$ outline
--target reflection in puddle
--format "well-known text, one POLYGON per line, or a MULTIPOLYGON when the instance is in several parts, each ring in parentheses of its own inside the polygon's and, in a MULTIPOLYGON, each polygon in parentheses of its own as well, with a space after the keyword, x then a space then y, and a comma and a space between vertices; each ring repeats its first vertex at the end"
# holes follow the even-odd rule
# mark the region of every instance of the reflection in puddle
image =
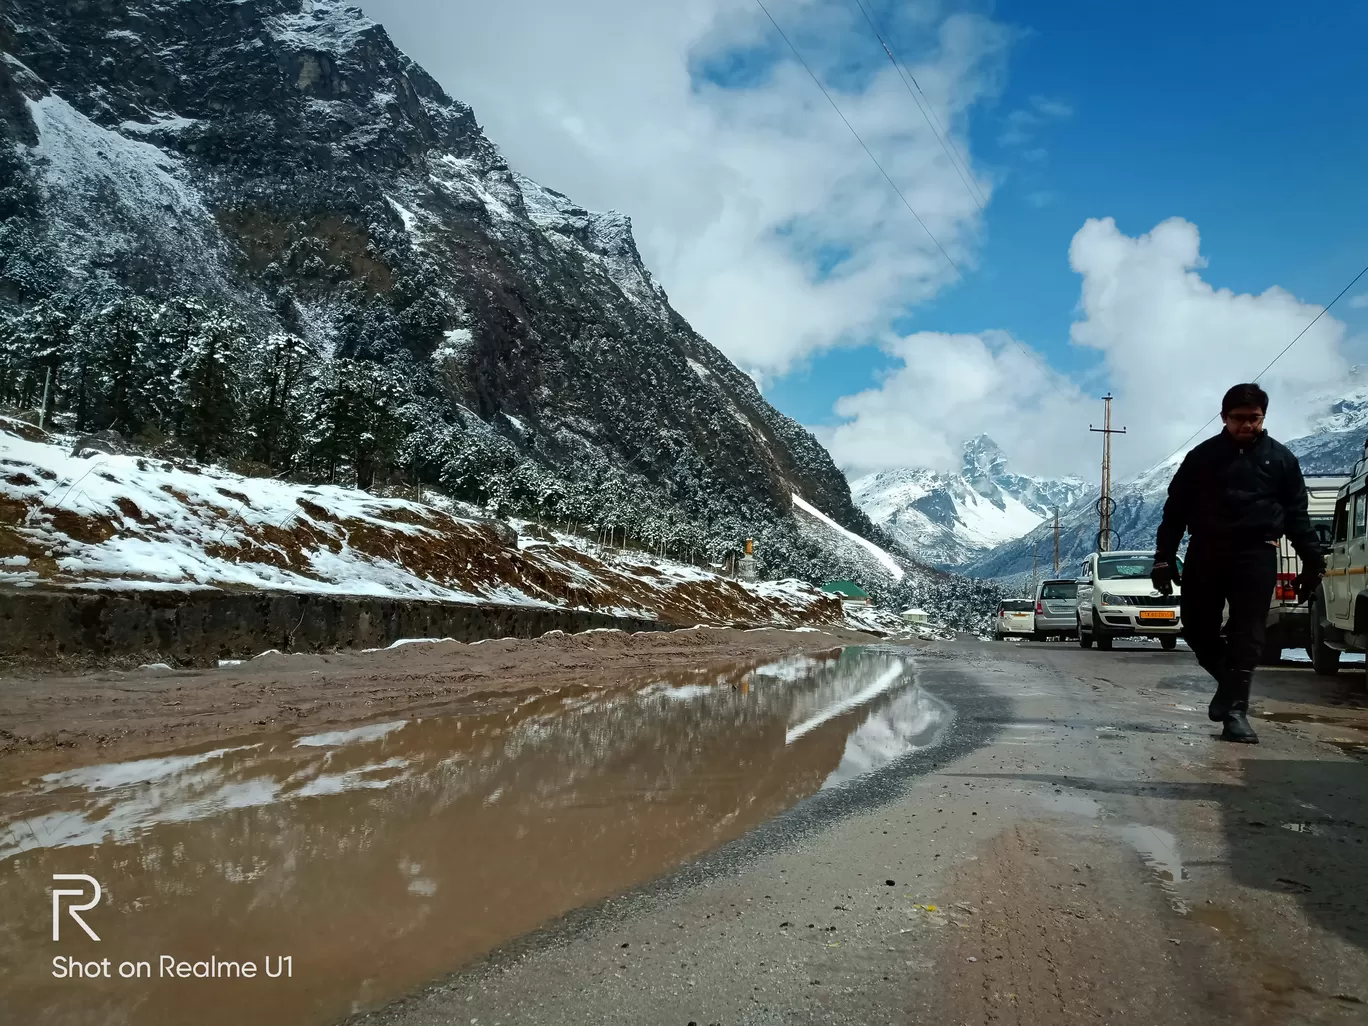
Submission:
POLYGON ((933 742, 950 712, 916 685, 908 661, 887 652, 849 649, 822 658, 798 657, 758 668, 704 667, 634 690, 575 691, 485 705, 468 715, 385 723, 49 774, 0 797, 0 1019, 17 1022, 320 1024, 387 1001, 579 906, 619 893, 745 833, 820 789, 839 786, 933 742), (50 890, 53 873, 89 873, 102 883, 106 899, 86 915, 102 943, 63 934, 60 953, 83 959, 240 959, 293 956, 290 980, 85 980, 78 986, 51 978, 50 890))
POLYGON ((1171 883, 1187 880, 1188 876, 1178 851, 1177 840, 1172 834, 1157 827, 1139 824, 1131 824, 1118 828, 1119 833, 1141 856, 1162 882, 1171 883))
POLYGON ((1092 798, 1077 793, 1060 791, 1052 794, 1037 794, 1037 799, 1040 803, 1051 810, 1086 818, 1099 818, 1102 813, 1101 805, 1092 798))

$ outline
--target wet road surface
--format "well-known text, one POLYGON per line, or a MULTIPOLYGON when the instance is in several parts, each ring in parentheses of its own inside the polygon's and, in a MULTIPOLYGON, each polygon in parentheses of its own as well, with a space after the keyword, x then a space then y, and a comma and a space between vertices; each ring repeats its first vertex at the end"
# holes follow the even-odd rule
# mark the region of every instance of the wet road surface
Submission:
POLYGON ((16 1021, 79 1021, 94 1003, 122 1022, 323 1023, 386 1002, 579 906, 625 891, 748 832, 822 789, 835 789, 932 743, 951 718, 950 707, 919 689, 907 654, 848 649, 765 664, 678 671, 637 690, 567 690, 551 696, 486 703, 477 714, 385 722, 306 735, 287 735, 59 772, 11 785, 0 803, 0 907, 20 925, 0 937, 0 985, 16 1021), (102 941, 46 944, 42 897, 53 873, 89 873, 107 889, 102 941), (156 979, 163 951, 185 959, 292 957, 290 979, 156 979), (153 980, 53 980, 46 971, 54 951, 88 961, 107 955, 152 963, 153 980))
POLYGON ((1224 745, 1205 716, 1208 685, 1188 653, 1127 646, 1106 654, 1065 645, 962 642, 794 658, 766 668, 714 667, 630 693, 574 693, 486 708, 482 714, 270 739, 8 784, 0 811, 0 1022, 329 1022, 354 1011, 368 1026, 467 1023, 1368 1023, 1368 859, 1364 849, 1368 712, 1362 670, 1325 683, 1299 667, 1262 671, 1256 684, 1261 746, 1224 745), (114 896, 90 916, 106 929, 101 944, 64 936, 59 950, 83 957, 294 955, 291 980, 51 981, 47 890, 52 872, 92 872, 114 896))

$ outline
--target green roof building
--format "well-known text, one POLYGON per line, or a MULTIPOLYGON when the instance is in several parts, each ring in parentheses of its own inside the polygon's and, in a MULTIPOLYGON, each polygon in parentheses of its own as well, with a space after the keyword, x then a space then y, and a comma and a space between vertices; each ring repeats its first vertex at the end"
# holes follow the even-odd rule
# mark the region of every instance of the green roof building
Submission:
POLYGON ((843 602, 867 605, 871 603, 870 596, 858 585, 850 581, 833 581, 822 585, 822 591, 840 597, 843 602))

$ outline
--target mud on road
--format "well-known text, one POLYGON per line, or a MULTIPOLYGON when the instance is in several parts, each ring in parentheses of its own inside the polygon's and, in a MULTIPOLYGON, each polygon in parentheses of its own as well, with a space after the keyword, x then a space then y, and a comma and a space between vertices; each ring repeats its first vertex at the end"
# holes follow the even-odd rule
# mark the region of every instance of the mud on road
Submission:
POLYGON ((556 632, 531 641, 509 639, 467 644, 452 642, 409 644, 381 651, 327 654, 267 654, 238 665, 190 671, 151 668, 64 675, 18 673, 0 681, 0 766, 23 756, 24 770, 45 772, 183 742, 449 712, 479 699, 579 686, 591 689, 643 685, 661 670, 727 662, 750 663, 780 654, 821 651, 874 639, 845 629, 747 630, 693 628, 664 633, 629 634, 601 629, 573 635, 556 632))

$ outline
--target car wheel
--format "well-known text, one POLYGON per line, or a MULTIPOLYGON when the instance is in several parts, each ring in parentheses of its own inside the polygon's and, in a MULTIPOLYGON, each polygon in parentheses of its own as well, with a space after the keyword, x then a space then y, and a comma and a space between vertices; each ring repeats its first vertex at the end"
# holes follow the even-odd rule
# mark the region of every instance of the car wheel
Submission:
POLYGON ((1095 633, 1095 638, 1098 649, 1102 651, 1111 651, 1113 647, 1113 639, 1110 634, 1100 630, 1095 633))
POLYGON ((1338 674, 1341 653, 1326 644, 1324 627, 1320 621, 1320 614, 1317 603, 1312 602, 1309 608, 1311 639, 1310 651, 1313 669, 1317 675, 1332 676, 1338 674))
POLYGON ((1176 649, 1178 640, 1177 636, 1168 635, 1160 637, 1161 648, 1166 651, 1172 651, 1176 649))
POLYGON ((1077 620, 1077 640, 1081 648, 1088 649, 1092 647, 1093 640, 1091 635, 1083 630, 1081 623, 1081 616, 1077 620))

